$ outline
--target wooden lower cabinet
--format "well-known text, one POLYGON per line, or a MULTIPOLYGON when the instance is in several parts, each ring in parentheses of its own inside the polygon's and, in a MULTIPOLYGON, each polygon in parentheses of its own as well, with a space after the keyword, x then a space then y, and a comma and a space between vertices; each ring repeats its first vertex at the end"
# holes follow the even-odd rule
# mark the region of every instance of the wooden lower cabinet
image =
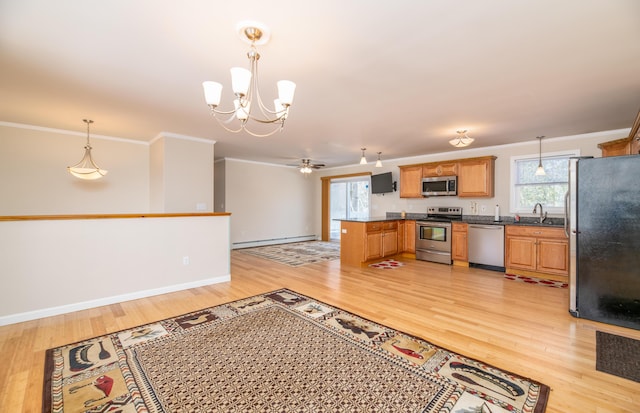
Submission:
POLYGON ((538 273, 553 276, 549 278, 564 279, 568 276, 569 250, 568 241, 563 228, 548 228, 537 226, 506 225, 505 234, 505 264, 507 272, 525 275, 534 275, 538 273))
POLYGON ((398 254, 398 221, 383 221, 381 222, 374 222, 366 223, 365 261, 372 260, 378 258, 383 258, 389 256, 398 254))
POLYGON ((452 259, 456 264, 456 261, 460 263, 468 263, 468 224, 464 223, 454 222, 452 225, 452 259))
POLYGON ((416 231, 416 220, 404 220, 404 244, 400 251, 408 253, 415 254, 416 251, 415 247, 416 231))
POLYGON ((398 227, 399 223, 396 219, 392 221, 360 222, 346 221, 342 221, 341 226, 341 250, 340 255, 342 264, 358 266, 370 261, 393 256, 398 254, 398 227))

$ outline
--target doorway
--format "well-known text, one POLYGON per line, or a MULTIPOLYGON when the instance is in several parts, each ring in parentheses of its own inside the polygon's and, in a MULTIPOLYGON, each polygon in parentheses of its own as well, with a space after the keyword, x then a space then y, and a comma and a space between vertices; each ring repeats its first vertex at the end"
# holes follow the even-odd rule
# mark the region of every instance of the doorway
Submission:
POLYGON ((329 237, 331 241, 336 241, 340 239, 341 219, 357 219, 369 217, 370 195, 370 175, 347 178, 331 179, 329 195, 330 211, 330 226, 329 237))

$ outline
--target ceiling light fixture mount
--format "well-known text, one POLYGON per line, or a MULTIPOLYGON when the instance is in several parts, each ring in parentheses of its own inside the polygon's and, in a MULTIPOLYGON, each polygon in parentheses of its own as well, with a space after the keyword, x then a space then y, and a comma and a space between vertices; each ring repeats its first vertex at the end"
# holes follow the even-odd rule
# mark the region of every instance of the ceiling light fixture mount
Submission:
POLYGON ((538 176, 544 176, 547 174, 546 173, 542 165, 541 158, 541 145, 542 139, 546 136, 539 136, 535 137, 539 140, 539 164, 536 170, 535 175, 538 176))
POLYGON ((458 137, 450 140, 449 143, 453 146, 458 148, 465 147, 471 144, 474 140, 474 138, 469 137, 467 134, 467 130, 457 130, 458 137))
POLYGON ((68 170, 71 175, 84 180, 93 180, 98 179, 106 175, 108 171, 100 168, 92 159, 89 131, 91 122, 92 124, 94 120, 83 119, 87 126, 87 139, 85 147, 84 146, 85 152, 83 158, 78 163, 73 166, 67 167, 68 170))
POLYGON ((260 55, 255 46, 267 43, 271 33, 268 27, 262 23, 250 21, 239 22, 236 27, 241 38, 251 45, 247 55, 250 62, 249 69, 237 67, 231 67, 232 87, 235 97, 233 110, 225 111, 217 109, 220 103, 223 85, 212 81, 203 81, 203 86, 206 102, 210 109, 212 114, 224 129, 233 133, 244 131, 255 137, 266 137, 282 130, 289 113, 289 109, 292 103, 296 86, 294 82, 286 80, 277 81, 278 99, 274 99, 274 110, 268 109, 261 99, 258 87, 258 62, 260 55), (249 121, 254 121, 258 124, 275 126, 271 131, 257 132, 249 129, 249 121), (226 126, 236 118, 239 122, 238 128, 233 128, 226 126), (217 115, 230 115, 224 120, 220 119, 217 115))

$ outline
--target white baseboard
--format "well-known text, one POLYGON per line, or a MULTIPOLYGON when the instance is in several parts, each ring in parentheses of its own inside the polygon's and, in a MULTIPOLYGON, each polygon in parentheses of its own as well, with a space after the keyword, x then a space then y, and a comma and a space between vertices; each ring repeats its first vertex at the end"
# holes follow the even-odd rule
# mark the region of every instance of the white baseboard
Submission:
POLYGON ((317 235, 307 235, 305 236, 288 237, 282 238, 261 240, 251 241, 237 242, 232 244, 232 249, 238 249, 280 244, 299 242, 308 241, 314 241, 318 240, 317 235))
POLYGON ((209 285, 230 281, 231 277, 229 275, 210 278, 198 281, 187 283, 167 286, 153 289, 140 291, 114 296, 54 307, 37 310, 0 317, 0 326, 38 319, 102 306, 158 295, 209 285))

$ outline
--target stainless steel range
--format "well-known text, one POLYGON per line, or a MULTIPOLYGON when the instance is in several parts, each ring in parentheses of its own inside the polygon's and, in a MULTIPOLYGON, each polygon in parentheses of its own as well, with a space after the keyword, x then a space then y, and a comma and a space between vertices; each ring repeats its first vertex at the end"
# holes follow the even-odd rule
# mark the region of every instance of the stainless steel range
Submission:
POLYGON ((416 259, 441 263, 452 265, 451 252, 451 241, 452 221, 458 221, 462 219, 462 208, 458 207, 429 207, 427 210, 427 217, 416 222, 416 259))

